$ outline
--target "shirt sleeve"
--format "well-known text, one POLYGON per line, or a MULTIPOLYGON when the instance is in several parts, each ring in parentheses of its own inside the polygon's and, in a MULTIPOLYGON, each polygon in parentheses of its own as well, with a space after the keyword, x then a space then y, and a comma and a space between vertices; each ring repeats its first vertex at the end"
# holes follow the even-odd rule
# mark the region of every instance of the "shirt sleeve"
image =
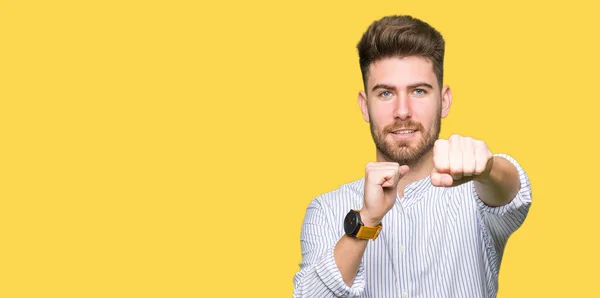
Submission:
POLYGON ((297 298, 304 297, 359 297, 364 290, 365 284, 365 276, 363 263, 361 262, 352 287, 348 287, 344 281, 335 261, 333 253, 335 246, 339 240, 333 228, 328 223, 326 219, 321 205, 318 200, 313 200, 309 205, 307 209, 302 227, 300 240, 301 240, 302 261, 299 265, 300 269, 294 276, 294 288, 293 297, 297 298))
POLYGON ((523 223, 529 211, 532 201, 532 193, 529 179, 526 173, 519 163, 512 157, 506 154, 494 154, 494 156, 505 158, 517 168, 520 180, 520 189, 513 199, 509 203, 502 206, 493 207, 485 204, 477 194, 474 183, 472 183, 472 191, 477 201, 478 206, 483 212, 483 222, 496 247, 496 251, 501 251, 503 250, 510 235, 518 229, 523 223))

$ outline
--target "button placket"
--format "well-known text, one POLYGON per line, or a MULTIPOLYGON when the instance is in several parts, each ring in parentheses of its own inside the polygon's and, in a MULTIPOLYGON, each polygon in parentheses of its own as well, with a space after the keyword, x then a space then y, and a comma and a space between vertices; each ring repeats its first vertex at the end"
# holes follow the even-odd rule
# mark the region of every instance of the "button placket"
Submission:
MULTIPOLYGON (((410 290, 410 279, 411 275, 410 268, 410 257, 408 249, 410 246, 410 242, 413 237, 412 223, 410 217, 408 205, 412 204, 404 202, 403 205, 403 212, 400 214, 398 214, 399 220, 399 238, 396 255, 398 255, 399 261, 401 280, 402 278, 402 296, 408 295, 408 291, 410 290)), ((410 192, 406 195, 410 196, 410 192)))

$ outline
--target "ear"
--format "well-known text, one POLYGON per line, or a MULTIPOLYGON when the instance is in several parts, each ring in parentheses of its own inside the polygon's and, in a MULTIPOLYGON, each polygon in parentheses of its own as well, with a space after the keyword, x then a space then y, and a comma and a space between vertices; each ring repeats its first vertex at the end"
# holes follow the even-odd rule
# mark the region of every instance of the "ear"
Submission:
POLYGON ((358 103, 362 113, 363 117, 366 122, 369 122, 369 117, 368 108, 367 97, 364 91, 360 91, 358 95, 358 103))
POLYGON ((448 116, 449 112, 452 102, 452 94, 451 90, 449 86, 444 86, 442 90, 442 101, 441 118, 445 118, 448 116))

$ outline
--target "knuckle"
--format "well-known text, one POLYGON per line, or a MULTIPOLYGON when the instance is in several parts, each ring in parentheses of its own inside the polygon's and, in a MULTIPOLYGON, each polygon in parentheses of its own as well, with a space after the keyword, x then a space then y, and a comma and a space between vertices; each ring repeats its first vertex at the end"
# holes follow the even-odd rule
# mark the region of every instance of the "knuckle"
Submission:
POLYGON ((443 140, 438 140, 434 143, 434 147, 433 149, 434 153, 436 152, 440 153, 441 152, 445 152, 449 149, 448 142, 449 141, 443 140))
POLYGON ((441 157, 443 156, 437 156, 439 157, 434 157, 434 165, 438 167, 447 167, 449 166, 449 162, 448 162, 447 158, 441 157))
POLYGON ((368 175, 369 174, 373 173, 374 169, 371 167, 366 167, 365 171, 368 175))
POLYGON ((452 175, 459 174, 463 173, 463 168, 459 166, 455 166, 450 168, 450 172, 452 175))
POLYGON ((463 173, 467 174, 471 174, 475 172, 476 170, 474 165, 470 165, 466 167, 464 167, 463 172, 463 173))

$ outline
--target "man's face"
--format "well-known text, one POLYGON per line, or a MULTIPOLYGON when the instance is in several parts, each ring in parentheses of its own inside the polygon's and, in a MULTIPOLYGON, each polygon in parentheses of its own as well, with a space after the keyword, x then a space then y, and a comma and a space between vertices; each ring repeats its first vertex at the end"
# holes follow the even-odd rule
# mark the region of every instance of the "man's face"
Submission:
POLYGON ((367 90, 359 95, 359 103, 366 121, 370 123, 371 133, 380 157, 387 161, 397 162, 403 165, 413 165, 431 150, 440 133, 441 125, 441 119, 447 116, 451 100, 451 95, 448 87, 440 88, 431 63, 425 58, 412 56, 403 58, 389 58, 377 61, 370 66, 367 83, 367 90))

